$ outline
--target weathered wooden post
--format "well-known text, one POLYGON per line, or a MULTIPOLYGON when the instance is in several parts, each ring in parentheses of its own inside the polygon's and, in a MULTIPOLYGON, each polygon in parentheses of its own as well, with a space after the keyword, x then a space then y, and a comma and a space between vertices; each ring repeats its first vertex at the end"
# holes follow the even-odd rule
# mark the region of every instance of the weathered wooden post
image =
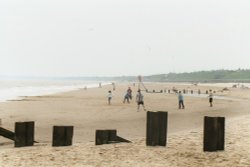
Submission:
POLYGON ((156 112, 152 112, 148 111, 147 114, 147 124, 146 141, 146 145, 149 146, 158 146, 156 145, 162 146, 166 146, 167 140, 167 128, 168 116, 168 112, 160 112, 162 111, 156 112))
POLYGON ((168 112, 158 112, 159 122, 159 135, 160 133, 159 140, 159 145, 162 146, 166 146, 167 140, 167 132, 168 116, 168 112))
POLYGON ((115 130, 96 130, 96 141, 95 139, 96 143, 95 144, 97 145, 108 144, 113 141, 116 141, 117 131, 115 130))
POLYGON ((11 140, 15 141, 15 133, 6 129, 5 129, 1 127, 0 128, 0 136, 2 136, 11 140))
POLYGON ((53 141, 52 146, 68 146, 72 145, 73 131, 73 126, 53 126, 53 141))
POLYGON ((184 90, 183 88, 183 94, 187 93, 186 92, 185 88, 184 90))
POLYGON ((96 136, 95 143, 96 145, 109 144, 114 143, 125 142, 129 143, 131 142, 121 137, 117 136, 117 130, 113 129, 111 130, 96 130, 96 136))
POLYGON ((168 90, 169 95, 170 94, 170 90, 168 90))
POLYGON ((206 94, 208 94, 208 90, 206 90, 206 94))
POLYGON ((211 117, 205 116, 204 119, 204 131, 203 150, 206 151, 211 151, 224 150, 225 136, 225 117, 211 117))
POLYGON ((33 146, 34 142, 34 122, 16 122, 15 125, 15 147, 16 147, 33 146))
POLYGON ((191 90, 191 94, 193 94, 193 90, 191 90))

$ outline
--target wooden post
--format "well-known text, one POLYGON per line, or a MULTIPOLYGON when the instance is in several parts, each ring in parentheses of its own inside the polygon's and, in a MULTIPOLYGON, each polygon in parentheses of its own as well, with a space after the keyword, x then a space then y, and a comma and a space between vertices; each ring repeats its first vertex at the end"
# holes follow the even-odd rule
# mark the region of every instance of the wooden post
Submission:
POLYGON ((33 146, 34 142, 34 122, 16 122, 15 125, 15 147, 32 146, 33 146))
POLYGON ((130 143, 132 142, 119 136, 116 136, 116 141, 119 142, 123 142, 130 143))
POLYGON ((211 151, 224 150, 225 134, 225 118, 223 117, 211 117, 205 116, 204 119, 204 138, 203 143, 204 147, 203 150, 206 151, 211 151))
POLYGON ((6 129, 5 129, 1 127, 0 128, 0 136, 2 136, 11 140, 15 141, 15 133, 6 129))
POLYGON ((73 132, 73 128, 75 127, 71 126, 54 126, 53 129, 53 141, 52 146, 68 146, 72 145, 73 132))
POLYGON ((117 135, 117 131, 115 130, 96 130, 96 138, 95 143, 96 145, 109 144, 114 143, 125 142, 130 143, 130 141, 118 136, 117 135))
POLYGON ((158 145, 162 146, 166 146, 167 132, 167 123, 168 113, 166 112, 152 112, 148 111, 147 114, 147 124, 146 141, 146 145, 149 146, 156 146, 158 145))
POLYGON ((217 118, 218 122, 218 125, 217 123, 218 128, 218 132, 217 136, 218 134, 217 150, 224 150, 225 140, 225 117, 219 117, 217 118))
POLYGON ((170 94, 170 90, 168 90, 169 95, 170 94))
POLYGON ((96 145, 109 144, 110 142, 114 142, 116 141, 117 131, 115 130, 96 130, 96 145))
POLYGON ((157 113, 148 111, 147 114, 147 132, 146 137, 147 135, 146 144, 146 145, 151 146, 155 146, 159 144, 159 136, 158 117, 157 113))
POLYGON ((159 140, 159 146, 166 146, 167 140, 167 133, 168 117, 168 112, 164 112, 160 111, 158 112, 159 122, 159 135, 160 133, 159 140))
POLYGON ((191 90, 191 94, 193 94, 193 90, 191 90))

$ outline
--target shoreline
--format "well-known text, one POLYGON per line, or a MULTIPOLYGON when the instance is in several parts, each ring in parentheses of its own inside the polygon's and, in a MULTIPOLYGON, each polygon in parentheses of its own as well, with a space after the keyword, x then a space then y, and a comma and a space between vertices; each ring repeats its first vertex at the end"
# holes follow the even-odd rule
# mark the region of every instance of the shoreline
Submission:
POLYGON ((98 88, 101 82, 103 86, 111 84, 111 82, 107 82, 81 81, 76 81, 72 80, 70 81, 64 80, 60 81, 56 80, 32 80, 30 83, 29 80, 21 81, 23 80, 18 80, 13 82, 11 81, 5 81, 6 83, 2 84, 6 86, 8 82, 10 82, 12 86, 8 87, 4 87, 4 86, 0 89, 1 96, 0 97, 0 103, 11 101, 22 100, 26 98, 24 97, 33 97, 51 95, 78 90, 78 89, 93 88, 98 88))

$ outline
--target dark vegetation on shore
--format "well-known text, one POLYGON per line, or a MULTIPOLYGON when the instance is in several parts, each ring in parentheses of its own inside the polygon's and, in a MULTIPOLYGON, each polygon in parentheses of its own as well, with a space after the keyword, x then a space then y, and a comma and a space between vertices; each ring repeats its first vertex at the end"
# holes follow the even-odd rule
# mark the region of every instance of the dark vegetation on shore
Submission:
MULTIPOLYGON (((236 70, 222 70, 200 71, 194 72, 176 73, 158 74, 154 75, 142 76, 143 81, 146 82, 195 82, 193 83, 201 82, 205 83, 206 82, 210 82, 208 83, 215 82, 221 82, 226 83, 224 82, 229 82, 240 83, 238 82, 246 83, 246 82, 250 83, 250 69, 240 69, 236 70)), ((128 82, 126 81, 133 82, 138 82, 138 76, 126 76, 104 77, 52 77, 16 77, 0 76, 0 79, 26 79, 47 80, 76 80, 100 82, 104 81, 111 82, 109 81, 120 82, 128 82)))
MULTIPOLYGON (((239 69, 237 70, 222 70, 202 71, 186 73, 176 73, 160 74, 147 76, 143 76, 143 81, 148 82, 250 82, 250 70, 239 69)), ((134 82, 138 81, 138 76, 122 76, 118 77, 78 77, 74 79, 78 79, 91 80, 106 81, 130 81, 134 82)))
POLYGON ((238 69, 240 70, 220 70, 206 71, 202 71, 186 73, 174 73, 155 75, 145 77, 144 81, 145 80, 161 82, 250 82, 250 70, 242 70, 238 69))

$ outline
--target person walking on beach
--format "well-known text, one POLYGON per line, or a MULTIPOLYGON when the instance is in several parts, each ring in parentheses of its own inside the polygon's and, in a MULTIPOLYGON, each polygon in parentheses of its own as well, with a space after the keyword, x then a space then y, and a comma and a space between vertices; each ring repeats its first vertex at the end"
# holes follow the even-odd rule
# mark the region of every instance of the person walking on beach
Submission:
POLYGON ((178 94, 179 110, 180 109, 182 108, 183 110, 185 108, 184 103, 184 98, 180 90, 178 94))
POLYGON ((107 94, 108 102, 109 106, 111 103, 112 98, 113 96, 111 91, 108 91, 108 96, 107 94))
POLYGON ((129 95, 126 91, 126 93, 124 97, 123 103, 125 103, 127 100, 127 103, 130 103, 129 99, 130 99, 129 95))
POLYGON ((115 91, 116 87, 115 88, 115 83, 113 81, 112 85, 113 87, 113 91, 115 91))
POLYGON ((130 103, 130 100, 132 100, 132 90, 129 86, 127 90, 127 91, 124 97, 123 103, 125 103, 127 100, 127 103, 130 103))
POLYGON ((137 112, 139 112, 140 106, 141 104, 143 107, 144 111, 146 111, 144 104, 144 98, 143 94, 142 94, 140 89, 136 92, 138 92, 136 96, 137 108, 137 112))
POLYGON ((131 87, 128 87, 127 94, 130 100, 132 100, 132 91, 131 87))
POLYGON ((210 107, 213 107, 213 94, 211 88, 209 91, 209 97, 208 95, 209 99, 210 107))

